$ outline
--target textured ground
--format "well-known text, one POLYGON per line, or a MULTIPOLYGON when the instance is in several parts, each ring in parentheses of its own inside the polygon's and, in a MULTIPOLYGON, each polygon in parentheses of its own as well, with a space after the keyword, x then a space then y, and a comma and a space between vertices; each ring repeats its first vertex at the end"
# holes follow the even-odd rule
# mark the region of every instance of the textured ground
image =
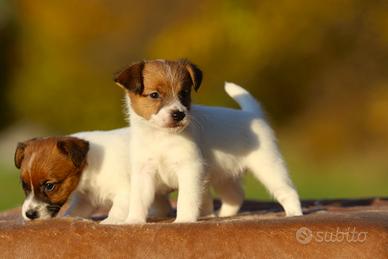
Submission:
POLYGON ((274 203, 246 202, 241 213, 237 217, 204 219, 197 223, 189 224, 170 224, 171 219, 162 220, 144 225, 109 226, 71 218, 63 218, 25 223, 21 220, 19 208, 0 213, 0 258, 75 258, 79 257, 98 258, 259 258, 299 258, 303 257, 316 258, 388 258, 388 199, 376 198, 372 199, 352 200, 303 201, 305 217, 285 218, 279 207, 274 203))

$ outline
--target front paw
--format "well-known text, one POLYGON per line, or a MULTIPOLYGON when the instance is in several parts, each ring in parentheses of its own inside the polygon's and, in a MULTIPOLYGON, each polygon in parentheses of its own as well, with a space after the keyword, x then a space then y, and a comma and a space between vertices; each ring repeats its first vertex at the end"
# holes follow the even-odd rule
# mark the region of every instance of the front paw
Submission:
POLYGON ((176 218, 174 222, 172 223, 193 223, 197 221, 196 219, 190 218, 176 218))
POLYGON ((124 221, 119 219, 111 218, 107 217, 109 218, 103 219, 105 220, 100 221, 100 224, 109 225, 118 225, 125 224, 125 222, 124 221))
POLYGON ((302 210, 298 209, 297 210, 289 211, 286 212, 286 217, 290 217, 303 216, 303 214, 302 210))
POLYGON ((133 218, 130 217, 126 219, 124 223, 125 224, 145 224, 146 222, 146 220, 145 219, 133 218))

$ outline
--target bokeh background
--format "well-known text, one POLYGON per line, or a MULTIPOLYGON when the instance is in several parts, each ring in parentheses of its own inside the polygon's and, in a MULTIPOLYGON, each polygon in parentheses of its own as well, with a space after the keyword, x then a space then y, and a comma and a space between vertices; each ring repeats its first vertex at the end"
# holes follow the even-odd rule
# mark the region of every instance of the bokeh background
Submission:
MULTIPOLYGON (((112 75, 131 62, 143 59, 188 57, 204 71, 203 86, 194 97, 196 103, 237 107, 223 91, 223 81, 233 81, 249 89, 262 103, 277 134, 280 146, 302 198, 321 198, 387 196, 388 160, 388 1, 378 0, 311 1, 307 0, 254 1, 170 0, 166 1, 150 0, 139 1, 109 0, 79 1, 73 0, 63 1, 0 0, 0 209, 18 206, 23 198, 17 170, 13 167, 13 154, 17 142, 31 137, 62 134, 88 130, 118 128, 126 125, 122 113, 122 91, 112 82, 112 75)), ((245 180, 248 198, 269 199, 262 186, 249 176, 245 180)))

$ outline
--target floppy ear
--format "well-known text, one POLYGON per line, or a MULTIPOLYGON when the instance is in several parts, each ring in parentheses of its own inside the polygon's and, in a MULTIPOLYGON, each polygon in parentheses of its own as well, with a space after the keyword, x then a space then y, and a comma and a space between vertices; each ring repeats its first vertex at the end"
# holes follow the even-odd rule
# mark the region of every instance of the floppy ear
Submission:
POLYGON ((16 149, 14 156, 14 161, 16 168, 20 169, 22 161, 23 161, 24 157, 24 152, 27 145, 28 144, 22 143, 18 143, 16 149))
POLYGON ((58 141, 57 143, 57 147, 60 152, 65 155, 69 157, 77 168, 79 168, 85 164, 88 151, 89 151, 89 142, 84 140, 72 137, 68 137, 58 141))
POLYGON ((143 82, 143 70, 145 65, 145 61, 143 61, 133 64, 123 71, 118 74, 114 79, 115 83, 119 85, 121 87, 129 91, 136 92, 134 93, 140 94, 142 93, 144 89, 143 82))
POLYGON ((201 84, 202 80, 202 71, 195 65, 189 62, 186 65, 186 69, 187 69, 190 75, 195 91, 199 91, 198 90, 201 84))

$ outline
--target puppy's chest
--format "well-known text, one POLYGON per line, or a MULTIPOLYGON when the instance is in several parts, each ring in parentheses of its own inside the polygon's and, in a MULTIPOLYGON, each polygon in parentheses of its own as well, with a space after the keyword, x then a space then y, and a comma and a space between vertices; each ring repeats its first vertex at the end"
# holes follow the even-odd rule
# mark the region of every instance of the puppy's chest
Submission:
POLYGON ((179 169, 177 169, 175 164, 169 163, 161 157, 158 162, 156 175, 155 176, 157 191, 162 192, 168 192, 174 190, 178 188, 178 179, 177 174, 179 169))
POLYGON ((169 134, 156 131, 148 131, 141 133, 137 134, 133 134, 131 140, 131 145, 133 149, 142 150, 150 152, 154 154, 170 152, 176 149, 179 149, 180 146, 186 142, 186 140, 183 136, 179 135, 169 134))
POLYGON ((159 193, 167 193, 177 189, 178 187, 178 178, 179 168, 176 162, 167 161, 164 156, 160 154, 160 155, 151 157, 150 159, 139 167, 140 173, 150 173, 151 171, 154 176, 156 191, 159 193))
POLYGON ((148 170, 155 171, 155 178, 157 191, 162 191, 177 189, 178 185, 178 179, 177 174, 179 174, 182 163, 188 160, 189 154, 192 154, 195 147, 190 139, 186 135, 174 134, 170 134, 156 131, 149 131, 139 132, 132 135, 131 146, 131 163, 136 164, 134 168, 138 168, 140 170, 148 170))
POLYGON ((169 153, 157 152, 152 155, 146 163, 140 168, 148 168, 154 171, 155 177, 155 183, 157 192, 161 193, 165 193, 169 192, 178 188, 178 175, 180 172, 180 163, 174 158, 176 157, 171 158, 169 153))

